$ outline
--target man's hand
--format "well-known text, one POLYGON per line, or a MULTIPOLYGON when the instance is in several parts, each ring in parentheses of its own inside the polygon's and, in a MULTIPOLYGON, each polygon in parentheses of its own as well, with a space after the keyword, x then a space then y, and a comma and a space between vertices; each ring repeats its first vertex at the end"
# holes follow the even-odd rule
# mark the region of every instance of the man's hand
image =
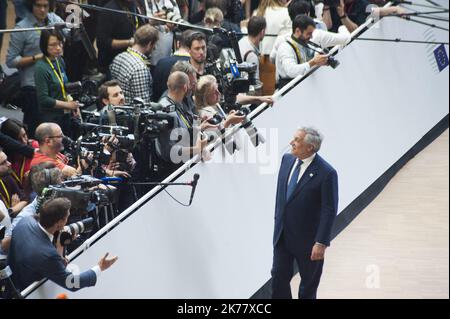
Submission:
POLYGON ((234 114, 237 112, 234 110, 232 110, 228 115, 225 121, 224 126, 226 128, 232 125, 238 124, 243 122, 245 120, 246 116, 241 116, 234 114))
POLYGON ((13 207, 20 203, 20 199, 18 195, 19 194, 13 194, 11 198, 11 207, 13 207))
POLYGON ((339 6, 336 7, 336 10, 339 16, 340 17, 344 15, 345 15, 345 5, 344 0, 340 0, 340 2, 339 6))
POLYGON ((79 103, 76 101, 68 101, 70 102, 65 102, 67 103, 67 107, 71 110, 73 111, 77 111, 79 108, 79 103))
POLYGON ((328 62, 328 56, 326 55, 320 54, 318 55, 317 55, 312 59, 309 62, 310 66, 313 67, 317 65, 318 66, 322 66, 327 64, 328 62))
POLYGON ((101 271, 107 270, 110 267, 117 261, 118 257, 119 256, 116 256, 110 259, 107 259, 107 257, 109 254, 110 253, 106 253, 104 257, 102 257, 98 263, 98 267, 99 266, 101 271))
POLYGON ((317 243, 313 246, 311 256, 311 261, 316 261, 323 260, 324 258, 325 251, 327 247, 326 246, 322 244, 317 243))
POLYGON ((116 170, 118 171, 114 171, 114 177, 130 178, 131 176, 128 172, 122 171, 116 170))
POLYGON ((205 120, 201 123, 200 128, 201 131, 212 130, 217 129, 218 127, 218 125, 214 125, 208 122, 209 119, 205 120))
POLYGON ((259 99, 260 103, 266 103, 270 105, 274 103, 272 96, 260 96, 259 99))

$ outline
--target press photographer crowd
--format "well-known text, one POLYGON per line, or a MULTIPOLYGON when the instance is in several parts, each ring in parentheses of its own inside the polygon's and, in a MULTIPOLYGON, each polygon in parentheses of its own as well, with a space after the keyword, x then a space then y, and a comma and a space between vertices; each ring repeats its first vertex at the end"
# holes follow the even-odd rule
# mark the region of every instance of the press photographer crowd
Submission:
MULTIPOLYGON (((316 66, 338 67, 339 63, 327 50, 337 45, 344 46, 352 40, 350 34, 370 16, 381 16, 404 13, 401 7, 380 8, 384 1, 353 0, 97 0, 80 1, 28 0, 0 1, 0 47, 7 52, 0 78, 0 165, 0 295, 5 298, 20 298, 20 292, 36 281, 47 278, 72 291, 95 285, 99 275, 118 259, 105 254, 93 268, 78 274, 68 271, 66 255, 76 249, 88 238, 190 159, 208 160, 207 144, 224 138, 226 130, 237 125, 244 127, 256 146, 262 139, 247 115, 261 103, 273 104, 272 95, 296 77, 316 66), (7 5, 14 6, 16 27, 6 30, 7 5), (23 121, 2 112, 7 108, 23 112, 23 121)), ((232 142, 224 146, 231 153, 238 147, 232 142)))

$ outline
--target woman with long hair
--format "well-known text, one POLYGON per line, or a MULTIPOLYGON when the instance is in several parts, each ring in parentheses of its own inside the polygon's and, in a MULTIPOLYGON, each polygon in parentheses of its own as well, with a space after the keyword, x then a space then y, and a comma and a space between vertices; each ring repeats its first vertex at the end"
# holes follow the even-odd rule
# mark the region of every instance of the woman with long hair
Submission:
MULTIPOLYGON (((292 24, 288 12, 287 6, 291 1, 279 0, 262 0, 259 5, 256 11, 255 10, 255 15, 262 16, 266 18, 267 23, 266 34, 271 35, 277 35, 283 32, 287 31, 291 31, 292 24)), ((265 36, 261 44, 261 55, 270 55, 273 46, 276 39, 276 36, 265 36)))
MULTIPOLYGON (((36 149, 39 148, 38 142, 34 140, 29 140, 27 132, 27 126, 21 122, 15 119, 10 118, 12 119, 8 119, 2 123, 0 131, 4 134, 8 136, 22 144, 28 145, 36 149)), ((12 175, 19 185, 26 191, 28 191, 27 175, 31 168, 31 164, 32 158, 28 158, 18 153, 8 153, 8 158, 11 163, 12 175)))

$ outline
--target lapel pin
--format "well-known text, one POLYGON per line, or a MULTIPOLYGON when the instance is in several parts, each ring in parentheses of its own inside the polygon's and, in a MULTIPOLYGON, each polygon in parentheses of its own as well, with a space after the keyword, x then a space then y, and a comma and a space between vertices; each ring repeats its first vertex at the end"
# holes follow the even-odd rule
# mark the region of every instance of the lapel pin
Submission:
POLYGON ((315 175, 312 173, 310 173, 309 176, 312 177, 315 175))

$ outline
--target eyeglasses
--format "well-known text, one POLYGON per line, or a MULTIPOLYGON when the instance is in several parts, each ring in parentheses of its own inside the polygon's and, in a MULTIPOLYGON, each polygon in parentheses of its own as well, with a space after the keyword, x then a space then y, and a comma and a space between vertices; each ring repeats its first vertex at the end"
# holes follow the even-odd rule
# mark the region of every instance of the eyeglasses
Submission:
POLYGON ((56 136, 50 136, 47 138, 63 138, 66 136, 63 134, 56 136))
POLYGON ((60 46, 58 47, 63 47, 63 43, 62 42, 58 42, 56 43, 48 44, 49 47, 56 47, 60 46))

